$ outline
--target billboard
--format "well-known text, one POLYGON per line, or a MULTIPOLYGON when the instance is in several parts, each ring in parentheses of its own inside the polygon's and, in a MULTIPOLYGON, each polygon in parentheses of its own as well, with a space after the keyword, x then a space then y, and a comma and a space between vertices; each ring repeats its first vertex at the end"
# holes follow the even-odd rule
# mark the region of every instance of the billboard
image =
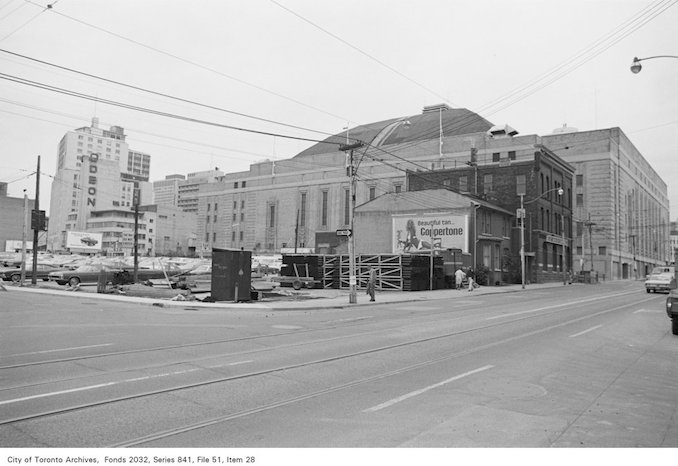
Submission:
POLYGON ((437 214, 414 214, 412 215, 392 216, 392 250, 393 254, 412 253, 423 250, 440 249, 459 249, 465 253, 469 252, 468 243, 469 245, 468 233, 469 215, 437 214))
POLYGON ((102 247, 102 233, 83 232, 67 231, 66 247, 70 249, 81 249, 91 251, 101 251, 102 247))

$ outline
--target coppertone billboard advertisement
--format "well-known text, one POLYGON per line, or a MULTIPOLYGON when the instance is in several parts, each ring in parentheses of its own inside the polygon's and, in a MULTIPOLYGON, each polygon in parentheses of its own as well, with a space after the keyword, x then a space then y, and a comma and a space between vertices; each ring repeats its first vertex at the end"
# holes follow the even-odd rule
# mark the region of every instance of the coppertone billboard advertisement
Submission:
POLYGON ((463 253, 468 253, 468 215, 428 214, 422 215, 392 216, 393 232, 392 250, 393 254, 412 253, 423 250, 440 249, 461 249, 463 253))

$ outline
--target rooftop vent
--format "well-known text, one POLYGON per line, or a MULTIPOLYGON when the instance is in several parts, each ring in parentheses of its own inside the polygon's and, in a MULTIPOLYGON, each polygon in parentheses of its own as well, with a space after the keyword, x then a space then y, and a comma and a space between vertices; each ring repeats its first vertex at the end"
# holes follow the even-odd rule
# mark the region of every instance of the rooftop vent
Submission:
POLYGON ((562 127, 554 129, 552 133, 555 134, 573 133, 578 132, 578 128, 570 127, 569 128, 565 122, 562 127))
POLYGON ((423 114, 428 113, 437 112, 435 113, 442 111, 451 110, 450 106, 444 103, 443 103, 435 105, 427 106, 424 107, 422 112, 423 114))
POLYGON ((489 135, 494 138, 499 138, 512 137, 518 134, 518 132, 507 124, 502 125, 497 125, 492 127, 488 132, 489 135))

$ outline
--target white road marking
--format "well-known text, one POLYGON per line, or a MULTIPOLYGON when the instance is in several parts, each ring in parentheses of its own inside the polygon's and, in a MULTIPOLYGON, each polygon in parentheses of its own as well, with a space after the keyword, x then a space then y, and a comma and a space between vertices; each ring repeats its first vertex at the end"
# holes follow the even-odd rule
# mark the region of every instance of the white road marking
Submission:
POLYGON ((464 373, 443 381, 415 391, 406 394, 370 408, 363 410, 364 413, 374 412, 391 406, 402 401, 421 394, 444 385, 468 376, 493 368, 493 365, 487 365, 480 368, 464 373))
POLYGON ((570 338, 572 338, 580 336, 595 330, 602 327, 602 325, 597 325, 581 332, 571 335, 570 334, 570 338))
POLYGON ((16 354, 8 355, 6 356, 21 356, 39 354, 43 354, 50 353, 67 351, 81 349, 109 346, 114 344, 110 343, 108 344, 102 344, 86 346, 74 347, 59 349, 47 350, 32 352, 16 354))
MULTIPOLYGON (((486 320, 492 320, 511 317, 524 314, 537 312, 545 310, 552 309, 565 306, 566 305, 570 306, 578 304, 581 304, 593 301, 597 301, 607 297, 619 296, 619 294, 613 294, 615 295, 599 296, 580 300, 569 303, 557 304, 547 306, 540 308, 528 310, 507 314, 503 314, 491 317, 486 318, 486 320)), ((629 292, 624 294, 630 294, 629 292)))
POLYGON ((665 311, 663 310, 652 310, 644 309, 640 309, 633 312, 634 314, 643 313, 665 313, 665 311))
MULTIPOLYGON (((193 368, 190 369, 165 373, 134 378, 100 384, 53 392, 2 401, 0 401, 0 405, 4 405, 19 402, 26 401, 34 399, 60 395, 82 391, 91 390, 120 384, 140 381, 169 376, 180 375, 202 370, 202 368, 193 368)), ((218 367, 238 365, 253 362, 251 361, 240 361, 219 366, 215 366, 204 368, 206 369, 218 367)))
POLYGON ((0 401, 0 405, 10 404, 12 403, 46 397, 70 393, 104 387, 114 385, 120 382, 110 382, 108 383, 95 385, 66 390, 36 395, 15 399, 0 401))

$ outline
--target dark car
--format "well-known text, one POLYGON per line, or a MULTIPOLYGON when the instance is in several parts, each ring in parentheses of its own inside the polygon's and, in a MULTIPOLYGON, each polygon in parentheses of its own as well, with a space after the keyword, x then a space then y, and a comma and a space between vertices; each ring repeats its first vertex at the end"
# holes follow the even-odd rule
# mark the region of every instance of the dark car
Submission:
MULTIPOLYGON (((0 269, 0 279, 7 281, 12 281, 16 283, 21 282, 21 269, 16 267, 6 267, 0 269)), ((46 281, 49 280, 49 273, 60 270, 60 268, 56 266, 47 264, 37 264, 36 269, 36 278, 46 281)), ((27 264, 25 272, 25 279, 32 279, 33 275, 32 264, 27 264)))
POLYGON ((672 290, 669 295, 666 302, 666 311, 668 316, 672 322, 672 332, 674 335, 678 335, 678 290, 672 290))
POLYGON ((83 243, 91 247, 92 246, 96 245, 98 242, 99 241, 91 237, 89 237, 85 236, 87 237, 83 237, 79 240, 83 243))
MULTIPOLYGON (((118 267, 100 264, 83 265, 73 270, 62 270, 53 272, 49 274, 49 280, 54 281, 61 285, 66 285, 75 286, 79 284, 97 284, 102 271, 107 274, 107 281, 113 282, 118 280, 120 284, 130 283, 134 273, 133 268, 127 267, 118 267)), ((138 281, 145 281, 151 279, 160 279, 165 277, 165 272, 169 275, 176 273, 176 267, 164 272, 162 269, 155 269, 139 268, 137 277, 138 281)))

